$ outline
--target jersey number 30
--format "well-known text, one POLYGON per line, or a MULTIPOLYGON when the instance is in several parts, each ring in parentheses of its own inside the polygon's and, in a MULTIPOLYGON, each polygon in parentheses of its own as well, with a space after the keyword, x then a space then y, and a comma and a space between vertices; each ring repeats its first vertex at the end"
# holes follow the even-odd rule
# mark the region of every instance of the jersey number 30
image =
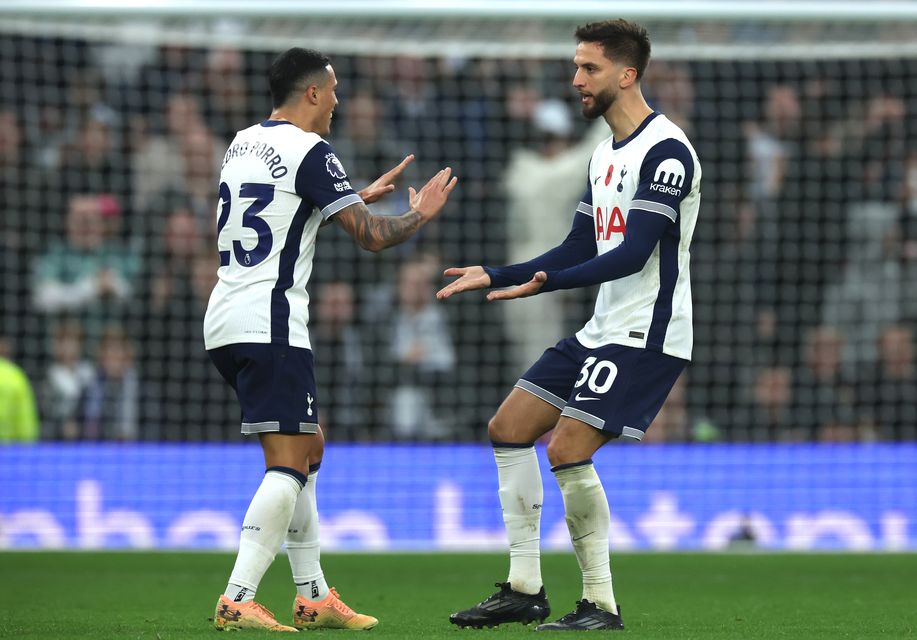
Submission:
POLYGON ((588 386, 591 391, 598 394, 603 394, 609 390, 617 377, 618 371, 617 366, 612 362, 605 360, 597 361, 596 357, 588 357, 585 361, 578 378, 575 383, 574 387, 578 388, 588 381, 588 386), (604 381, 599 381, 604 374, 604 381), (589 369, 592 368, 591 374, 589 369))
MULTIPOLYGON (((244 248, 241 241, 236 239, 232 243, 232 252, 237 262, 244 267, 252 267, 262 262, 269 254, 273 244, 273 239, 270 225, 264 220, 257 217, 274 199, 274 185, 257 183, 243 183, 240 188, 239 198, 253 198, 254 202, 242 213, 242 226, 253 230, 257 233, 258 239, 256 246, 251 249, 244 248)), ((230 187, 223 181, 219 187, 219 197, 222 203, 219 217, 217 223, 217 236, 221 233, 229 218, 232 206, 230 187)), ((230 265, 230 251, 220 251, 220 266, 226 266, 230 265)))

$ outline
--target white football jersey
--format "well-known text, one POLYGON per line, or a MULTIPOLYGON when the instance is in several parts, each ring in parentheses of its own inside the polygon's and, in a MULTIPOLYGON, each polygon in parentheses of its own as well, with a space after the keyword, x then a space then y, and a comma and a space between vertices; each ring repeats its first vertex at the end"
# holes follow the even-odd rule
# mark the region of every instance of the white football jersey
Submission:
POLYGON ((690 279, 690 244, 696 223, 700 200, 701 169, 696 153, 682 130, 661 114, 654 112, 627 138, 617 142, 610 137, 598 145, 590 161, 589 184, 578 211, 593 215, 598 256, 612 250, 623 241, 629 211, 637 209, 668 217, 672 223, 640 272, 620 279, 604 282, 600 287, 593 317, 575 336, 585 347, 594 348, 610 343, 655 350, 679 358, 690 359, 693 345, 692 310, 690 279))
POLYGON ((304 131, 289 122, 268 120, 238 132, 224 156, 219 187, 219 203, 216 214, 220 262, 219 279, 210 297, 204 321, 205 347, 211 349, 238 343, 272 343, 311 349, 307 326, 309 318, 307 284, 311 275, 316 235, 321 223, 345 207, 363 201, 352 188, 345 172, 329 144, 316 134, 304 131))

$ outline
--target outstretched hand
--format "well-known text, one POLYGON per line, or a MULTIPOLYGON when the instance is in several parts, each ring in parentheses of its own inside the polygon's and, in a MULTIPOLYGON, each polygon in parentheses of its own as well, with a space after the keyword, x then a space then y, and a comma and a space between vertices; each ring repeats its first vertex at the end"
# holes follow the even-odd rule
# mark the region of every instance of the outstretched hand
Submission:
POLYGON ((460 276, 460 277, 437 292, 436 298, 443 301, 452 295, 466 291, 482 289, 489 287, 491 283, 490 277, 481 266, 470 266, 472 267, 455 268, 455 267, 444 270, 444 276, 460 276))
POLYGON ((399 164, 381 176, 358 193, 366 204, 370 204, 379 200, 387 194, 393 192, 395 189, 393 182, 403 173, 405 169, 414 159, 415 155, 411 154, 403 159, 399 164))
POLYGON ((409 187, 409 199, 411 210, 420 213, 425 222, 434 217, 445 204, 451 192, 456 186, 458 179, 451 176, 451 167, 446 167, 430 179, 418 193, 413 187, 409 187))
POLYGON ((523 284, 508 289, 490 292, 486 298, 491 301, 496 300, 506 300, 529 297, 537 294, 547 280, 547 275, 543 270, 535 273, 531 280, 523 284))

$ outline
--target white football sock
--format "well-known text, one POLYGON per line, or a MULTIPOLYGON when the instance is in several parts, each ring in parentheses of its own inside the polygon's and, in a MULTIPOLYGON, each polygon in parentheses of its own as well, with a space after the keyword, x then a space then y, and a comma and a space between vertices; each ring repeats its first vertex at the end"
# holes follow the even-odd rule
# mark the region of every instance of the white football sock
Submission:
POLYGON ((269 469, 256 492, 244 517, 238 555, 226 590, 223 594, 237 602, 247 602, 253 599, 261 579, 279 550, 292 515, 296 501, 302 490, 301 481, 288 473, 269 469))
POLYGON ((563 496, 566 520, 575 552, 583 577, 583 599, 594 603, 603 610, 617 614, 617 606, 612 587, 612 578, 610 569, 609 544, 610 513, 604 489, 591 461, 571 467, 564 465, 553 470, 563 496))
POLYGON ((286 546, 294 582, 297 589, 297 593, 312 601, 322 600, 330 592, 321 568, 320 559, 319 520, 316 501, 316 485, 318 470, 309 474, 307 483, 296 502, 295 509, 286 534, 286 546))
POLYGON ((543 498, 543 487, 536 452, 534 446, 511 448, 496 445, 494 451, 499 483, 499 495, 510 548, 510 567, 508 581, 514 591, 536 595, 543 585, 540 564, 540 523, 543 498))

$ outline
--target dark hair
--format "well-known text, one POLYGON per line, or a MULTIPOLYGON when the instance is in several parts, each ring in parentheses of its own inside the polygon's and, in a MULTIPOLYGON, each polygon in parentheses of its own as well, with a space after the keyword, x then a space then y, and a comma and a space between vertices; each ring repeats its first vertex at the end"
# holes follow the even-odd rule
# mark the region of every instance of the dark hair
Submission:
POLYGON ((636 69, 638 80, 642 77, 650 59, 651 47, 648 35, 645 28, 638 24, 621 19, 617 19, 586 24, 577 28, 575 34, 577 42, 590 42, 599 43, 602 47, 606 58, 616 62, 622 62, 636 69))
MULTIPOLYGON (((284 105, 295 90, 320 73, 324 73, 326 68, 330 63, 329 57, 317 51, 295 47, 281 53, 272 63, 269 72, 269 83, 274 108, 284 105)), ((322 85, 324 80, 316 84, 322 85)))

